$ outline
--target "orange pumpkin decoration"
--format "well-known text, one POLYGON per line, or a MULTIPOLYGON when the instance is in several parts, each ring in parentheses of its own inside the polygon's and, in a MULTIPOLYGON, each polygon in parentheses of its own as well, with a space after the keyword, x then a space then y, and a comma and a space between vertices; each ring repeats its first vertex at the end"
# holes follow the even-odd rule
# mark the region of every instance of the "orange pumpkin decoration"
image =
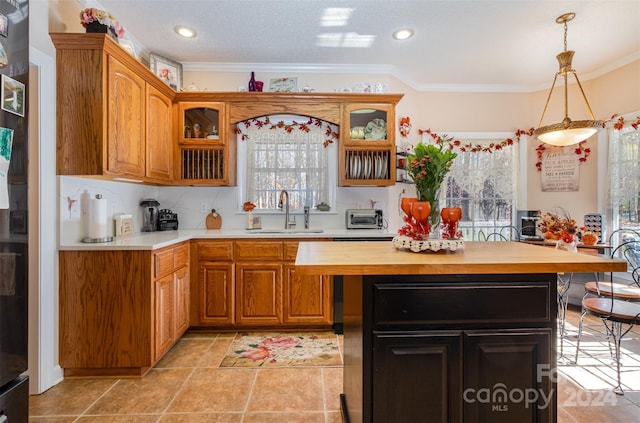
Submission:
POLYGON ((582 235, 582 243, 586 245, 594 245, 598 242, 598 238, 595 234, 590 232, 587 232, 582 235))

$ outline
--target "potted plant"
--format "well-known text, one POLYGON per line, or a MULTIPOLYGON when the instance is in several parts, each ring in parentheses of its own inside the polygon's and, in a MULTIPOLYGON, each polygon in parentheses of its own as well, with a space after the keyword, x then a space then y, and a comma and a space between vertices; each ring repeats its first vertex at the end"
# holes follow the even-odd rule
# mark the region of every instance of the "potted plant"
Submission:
POLYGON ((117 19, 110 13, 106 11, 93 8, 85 8, 80 14, 81 23, 85 28, 87 33, 108 33, 115 39, 121 38, 124 35, 125 31, 117 19))

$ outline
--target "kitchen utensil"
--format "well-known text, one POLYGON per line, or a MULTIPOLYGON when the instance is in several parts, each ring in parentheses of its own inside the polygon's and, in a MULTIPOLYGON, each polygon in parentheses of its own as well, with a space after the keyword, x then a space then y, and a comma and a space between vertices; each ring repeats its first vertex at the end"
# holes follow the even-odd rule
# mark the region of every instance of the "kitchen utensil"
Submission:
POLYGON ((143 232, 150 232, 158 230, 158 207, 160 203, 156 199, 149 198, 142 201, 141 202, 143 223, 141 230, 143 232))
POLYGON ((222 220, 221 215, 217 213, 215 209, 212 209, 211 213, 207 215, 205 223, 207 229, 220 229, 222 224, 222 220))

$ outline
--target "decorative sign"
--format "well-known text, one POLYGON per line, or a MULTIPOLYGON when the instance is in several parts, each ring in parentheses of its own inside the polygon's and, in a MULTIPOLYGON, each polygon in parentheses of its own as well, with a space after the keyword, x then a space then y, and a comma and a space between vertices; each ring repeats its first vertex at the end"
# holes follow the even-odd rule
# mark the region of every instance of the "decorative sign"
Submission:
POLYGON ((567 192, 579 190, 579 156, 577 156, 571 147, 548 147, 542 155, 541 174, 541 183, 543 192, 567 192))

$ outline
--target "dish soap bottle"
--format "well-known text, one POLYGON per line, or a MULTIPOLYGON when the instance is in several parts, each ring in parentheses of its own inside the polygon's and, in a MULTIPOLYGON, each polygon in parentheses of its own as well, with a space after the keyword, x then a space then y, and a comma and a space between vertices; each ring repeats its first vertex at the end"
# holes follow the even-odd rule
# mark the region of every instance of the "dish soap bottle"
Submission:
POLYGON ((251 72, 251 77, 248 84, 248 90, 249 92, 253 92, 257 91, 256 84, 255 76, 254 72, 251 72))

